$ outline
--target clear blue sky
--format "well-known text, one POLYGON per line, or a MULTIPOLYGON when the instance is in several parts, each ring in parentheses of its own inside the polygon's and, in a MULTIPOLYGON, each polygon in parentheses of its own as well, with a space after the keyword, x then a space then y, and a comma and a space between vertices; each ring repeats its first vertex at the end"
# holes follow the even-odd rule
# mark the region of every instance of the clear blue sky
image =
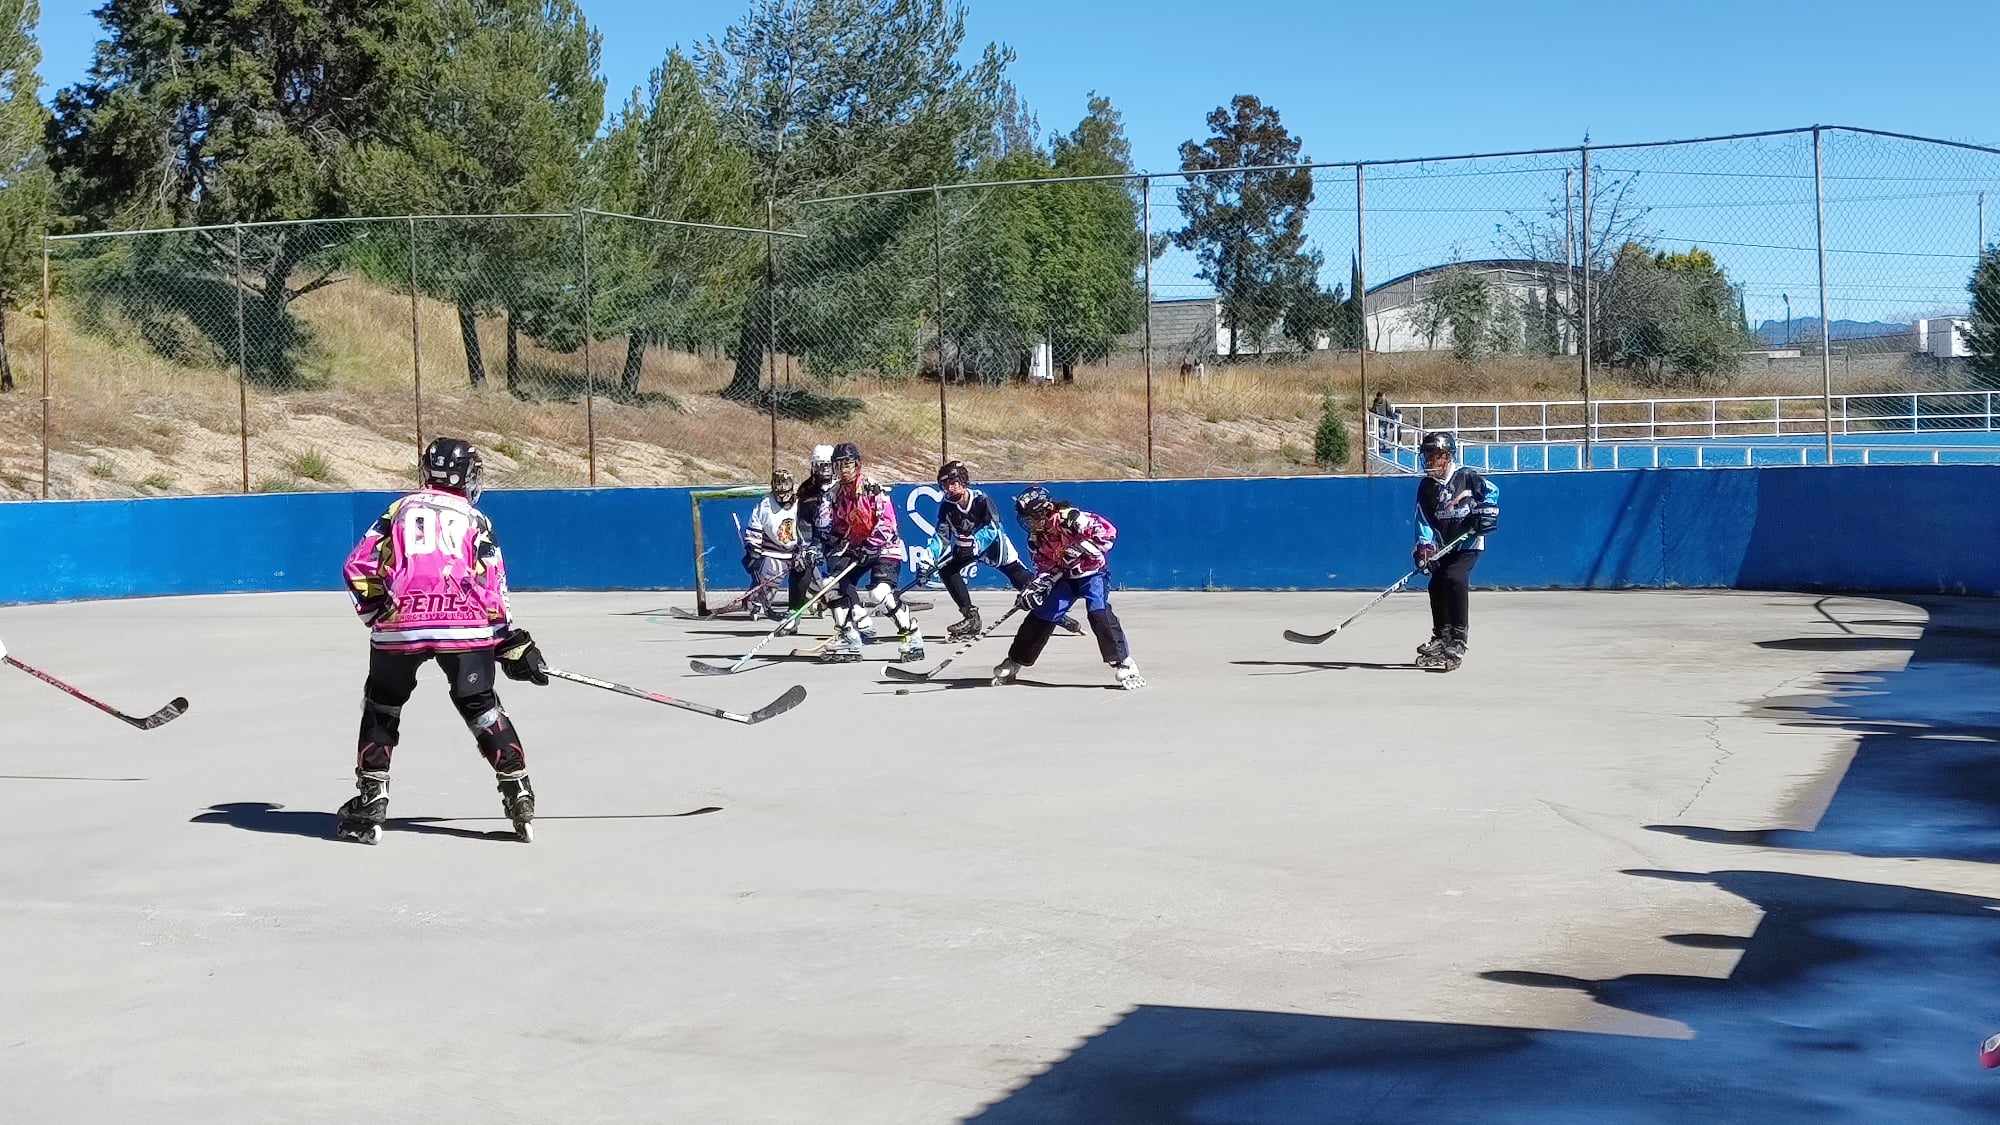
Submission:
MULTIPOLYGON (((1107 94, 1123 113, 1141 169, 1171 170, 1179 142, 1202 133, 1204 114, 1236 93, 1252 92, 1277 107, 1315 160, 1377 159, 1574 144, 1587 132, 1596 143, 1652 140, 1828 123, 1866 126, 1990 144, 2000 141, 2000 67, 1975 56, 2000 38, 2000 7, 1987 0, 1882 5, 1846 0, 1790 0, 1608 3, 1603 0, 1438 0, 1424 5, 1324 0, 1189 3, 1178 0, 970 0, 971 44, 998 39, 1018 51, 1014 77, 1047 129, 1070 127, 1092 89, 1107 94)), ((1787 249, 1813 237, 1789 207, 1774 224, 1754 209, 1797 174, 1797 149, 1771 149, 1696 159, 1651 180, 1666 232, 1748 245, 1712 248, 1752 290, 1752 316, 1779 315, 1779 295, 1812 283, 1808 263, 1787 249), (1777 176, 1735 195, 1704 190, 1718 171, 1745 168, 1777 176), (1671 179, 1700 166, 1712 179, 1671 179)), ((741 9, 729 0, 584 0, 586 12, 605 35, 604 66, 614 105, 672 47, 718 33, 741 9)), ((1561 191, 1559 171, 1519 190, 1472 190, 1439 180, 1410 210, 1462 205, 1468 213, 1456 226, 1433 219, 1400 231, 1386 212, 1378 235, 1371 190, 1370 279, 1444 255, 1486 254, 1497 213, 1561 191)), ((1921 194, 1895 203, 1857 203, 1828 215, 1853 243, 1909 243, 1907 228, 1952 228, 1938 245, 1971 246, 1974 205, 1941 191, 1921 194)), ((1837 278, 1854 304, 1835 316, 1906 315, 1896 303, 1949 305, 1956 262, 1885 262, 1837 278)), ((52 88, 80 78, 96 38, 95 0, 44 0, 44 80, 52 88)), ((1936 166, 1895 151, 1871 150, 1847 158, 1846 169, 1876 172, 1870 180, 1970 181, 1965 168, 1936 166)), ((1330 207, 1313 222, 1329 261, 1345 262, 1352 240, 1336 232, 1353 217, 1330 207)), ((1193 290, 1191 262, 1162 262, 1171 284, 1193 290)), ((1989 203, 1989 236, 2000 226, 2000 194, 1989 203)), ((1171 209, 1155 208, 1155 222, 1172 223, 1171 209)), ((1385 209, 1394 204, 1394 186, 1384 183, 1385 209)))

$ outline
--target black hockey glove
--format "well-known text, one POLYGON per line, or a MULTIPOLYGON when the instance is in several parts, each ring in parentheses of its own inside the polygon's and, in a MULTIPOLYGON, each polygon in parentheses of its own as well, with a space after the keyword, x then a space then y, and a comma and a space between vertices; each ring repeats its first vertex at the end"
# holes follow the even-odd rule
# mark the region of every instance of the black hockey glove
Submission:
POLYGON ((1417 545, 1413 552, 1413 563, 1416 570, 1425 574, 1429 573, 1437 551, 1436 544, 1425 542, 1417 545))
POLYGON ((550 682, 546 672, 546 662, 531 635, 525 629, 513 628, 503 637, 496 649, 496 656, 502 671, 509 679, 534 683, 539 686, 545 686, 550 682))
POLYGON ((1489 502, 1481 504, 1474 509, 1471 515, 1472 525, 1476 533, 1483 536, 1497 531, 1499 516, 1498 506, 1489 502))
POLYGON ((806 542, 801 544, 795 555, 794 561, 797 569, 803 572, 810 572, 817 569, 825 559, 824 553, 818 543, 806 542))
POLYGON ((1056 579, 1055 572, 1044 572, 1039 574, 1017 593, 1016 606, 1022 611, 1031 613, 1040 607, 1047 599, 1056 579))
POLYGON ((1076 577, 1079 568, 1088 558, 1088 552, 1079 547, 1074 546, 1065 550, 1059 557, 1059 562, 1065 573, 1076 577))

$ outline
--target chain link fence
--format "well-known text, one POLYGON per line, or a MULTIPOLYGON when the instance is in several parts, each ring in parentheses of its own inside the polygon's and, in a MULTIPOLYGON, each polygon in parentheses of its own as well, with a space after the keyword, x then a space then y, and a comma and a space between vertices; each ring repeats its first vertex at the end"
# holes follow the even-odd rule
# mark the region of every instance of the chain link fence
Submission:
POLYGON ((485 449, 494 488, 754 482, 820 443, 855 440, 885 480, 928 480, 942 458, 964 458, 980 479, 1197 477, 1407 469, 1421 429, 1451 427, 1469 442, 1512 443, 1519 467, 1619 464, 1618 444, 1698 439, 1875 440, 1868 435, 1993 432, 1990 382, 1967 353, 1968 288, 2000 191, 2000 150, 1829 127, 1691 141, 1432 158, 960 184, 773 204, 766 229, 682 223, 592 211, 567 214, 405 217, 50 237, 43 307, 11 315, 6 339, 15 390, 0 396, 0 498, 153 495, 407 486, 422 442, 441 432, 469 437, 485 449))

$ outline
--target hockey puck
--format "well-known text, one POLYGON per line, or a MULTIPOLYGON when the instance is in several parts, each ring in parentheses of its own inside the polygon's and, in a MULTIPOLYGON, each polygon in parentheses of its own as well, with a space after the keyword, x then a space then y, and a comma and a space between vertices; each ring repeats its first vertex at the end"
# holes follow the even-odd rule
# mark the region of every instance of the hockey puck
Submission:
MULTIPOLYGON (((908 688, 899 688, 895 690, 895 694, 899 696, 905 696, 910 693, 908 688)), ((1994 1065, 1993 1063, 1988 1063, 1989 1066, 1994 1065)))
POLYGON ((2000 1067, 2000 1034, 1996 1034, 1988 1039, 1982 1044, 1980 1052, 1980 1061, 1982 1066, 1988 1069, 2000 1067))

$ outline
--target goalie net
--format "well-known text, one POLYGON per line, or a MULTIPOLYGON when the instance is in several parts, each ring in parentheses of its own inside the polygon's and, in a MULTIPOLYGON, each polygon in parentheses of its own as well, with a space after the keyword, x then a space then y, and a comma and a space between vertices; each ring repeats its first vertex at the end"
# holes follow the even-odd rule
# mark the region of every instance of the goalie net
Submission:
POLYGON ((741 538, 728 539, 729 532, 723 529, 734 525, 718 515, 718 524, 704 533, 704 503, 729 502, 718 505, 725 511, 732 511, 745 500, 754 501, 767 493, 769 489, 752 484, 726 488, 693 491, 690 495, 693 536, 693 562, 696 614, 709 614, 708 595, 711 585, 730 592, 722 599, 724 604, 737 593, 735 586, 749 586, 738 563, 741 549, 741 538), (717 557, 724 569, 711 575, 708 567, 712 547, 723 547, 723 553, 717 557), (709 539, 721 539, 716 543, 709 543, 709 539))

